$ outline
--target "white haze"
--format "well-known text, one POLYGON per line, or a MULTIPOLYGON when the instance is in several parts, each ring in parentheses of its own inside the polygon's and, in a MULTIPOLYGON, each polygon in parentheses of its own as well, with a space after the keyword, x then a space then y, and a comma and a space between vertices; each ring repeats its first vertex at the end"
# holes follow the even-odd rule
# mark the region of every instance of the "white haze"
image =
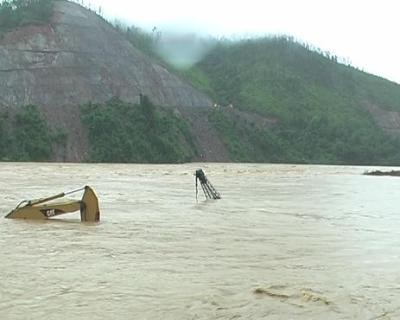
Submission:
MULTIPOLYGON (((232 1, 222 0, 216 1, 206 0, 200 1, 180 0, 160 1, 89 0, 91 8, 97 10, 100 6, 103 15, 111 20, 116 18, 150 31, 155 27, 162 32, 180 31, 184 34, 195 33, 220 37, 230 37, 257 36, 281 34, 288 35, 345 59, 355 66, 363 70, 400 83, 400 65, 397 60, 400 55, 400 45, 397 40, 400 27, 400 20, 398 16, 400 9, 400 2, 393 0, 339 0, 335 1, 317 0, 260 0, 232 1)), ((88 0, 84 0, 84 4, 88 5, 88 0)), ((186 60, 180 56, 181 61, 186 60)))
POLYGON ((182 69, 188 68, 200 61, 205 54, 212 48, 214 42, 210 39, 200 37, 193 33, 186 33, 188 34, 168 32, 163 34, 156 42, 156 50, 158 54, 171 64, 182 69))

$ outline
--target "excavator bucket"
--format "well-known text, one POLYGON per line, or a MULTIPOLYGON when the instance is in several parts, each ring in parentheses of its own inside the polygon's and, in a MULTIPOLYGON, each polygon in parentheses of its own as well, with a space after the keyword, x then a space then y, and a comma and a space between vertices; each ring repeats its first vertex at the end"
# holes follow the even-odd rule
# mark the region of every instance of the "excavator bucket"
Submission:
POLYGON ((81 221, 84 222, 98 222, 100 219, 100 214, 98 200, 97 196, 94 191, 93 189, 86 185, 84 194, 81 203, 80 214, 81 212, 81 221))
POLYGON ((5 216, 6 218, 21 219, 43 220, 64 214, 77 211, 79 210, 81 214, 81 222, 98 222, 100 218, 98 199, 93 189, 87 186, 83 188, 72 191, 55 195, 50 197, 31 200, 25 200, 18 204, 17 207, 5 216), (55 202, 54 200, 82 190, 84 190, 84 192, 81 200, 68 200, 55 202))

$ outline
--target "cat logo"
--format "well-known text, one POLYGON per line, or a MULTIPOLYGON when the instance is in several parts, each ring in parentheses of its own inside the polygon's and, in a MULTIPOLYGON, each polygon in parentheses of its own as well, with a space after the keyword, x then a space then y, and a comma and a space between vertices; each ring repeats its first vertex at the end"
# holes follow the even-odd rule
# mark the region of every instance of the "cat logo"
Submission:
POLYGON ((56 216, 56 210, 54 209, 48 209, 46 210, 41 210, 42 213, 48 218, 56 216))

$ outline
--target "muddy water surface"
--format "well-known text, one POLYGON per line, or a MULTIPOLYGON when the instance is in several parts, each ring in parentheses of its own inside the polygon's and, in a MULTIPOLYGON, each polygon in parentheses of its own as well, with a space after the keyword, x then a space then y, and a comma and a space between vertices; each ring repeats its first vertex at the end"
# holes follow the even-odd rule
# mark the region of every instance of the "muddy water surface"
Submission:
POLYGON ((0 319, 264 319, 400 319, 400 178, 362 176, 368 168, 350 167, 237 164, 142 165, 34 164, 0 163, 0 214, 5 215, 23 199, 47 196, 88 184, 95 189, 100 200, 102 222, 98 224, 80 224, 78 214, 65 215, 61 220, 38 222, 19 221, 0 218, 0 319), (196 204, 193 172, 201 166, 223 198, 218 201, 206 201, 201 193, 196 204))

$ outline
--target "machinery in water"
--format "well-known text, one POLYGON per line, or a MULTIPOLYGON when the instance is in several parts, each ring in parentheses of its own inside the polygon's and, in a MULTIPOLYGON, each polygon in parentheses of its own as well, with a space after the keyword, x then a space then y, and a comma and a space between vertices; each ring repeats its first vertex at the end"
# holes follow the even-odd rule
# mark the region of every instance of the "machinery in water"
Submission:
POLYGON ((97 195, 91 187, 85 185, 85 187, 72 191, 60 193, 50 197, 31 200, 25 200, 19 203, 16 208, 6 215, 5 218, 24 219, 43 220, 76 211, 80 211, 81 221, 84 222, 98 222, 100 219, 100 213, 97 195), (54 200, 62 198, 68 195, 76 193, 84 190, 82 200, 74 200, 54 201, 54 200))
POLYGON ((197 199, 198 191, 198 181, 199 181, 206 198, 209 199, 221 199, 221 195, 219 193, 214 187, 206 176, 203 170, 202 169, 198 169, 195 173, 196 196, 196 200, 197 199))

